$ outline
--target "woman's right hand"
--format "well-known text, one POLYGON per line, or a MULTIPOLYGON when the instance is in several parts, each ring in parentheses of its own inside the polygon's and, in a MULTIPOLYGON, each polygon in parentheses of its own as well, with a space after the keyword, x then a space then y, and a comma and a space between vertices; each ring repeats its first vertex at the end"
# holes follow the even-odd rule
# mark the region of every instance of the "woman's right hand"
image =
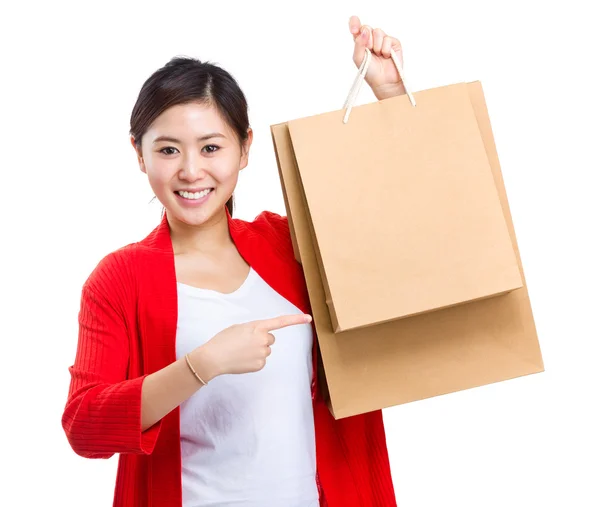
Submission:
POLYGON ((302 314, 294 314, 234 325, 223 330, 207 342, 190 353, 190 359, 199 375, 207 382, 218 375, 227 374, 239 374, 259 371, 265 366, 267 358, 271 353, 271 347, 275 340, 272 331, 295 325, 310 323, 312 319, 310 315, 302 314))

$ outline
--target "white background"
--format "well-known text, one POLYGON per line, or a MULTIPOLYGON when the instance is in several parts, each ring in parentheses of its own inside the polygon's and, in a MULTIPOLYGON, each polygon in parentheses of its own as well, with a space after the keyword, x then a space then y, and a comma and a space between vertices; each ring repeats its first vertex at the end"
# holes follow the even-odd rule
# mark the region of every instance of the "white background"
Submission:
MULTIPOLYGON (((182 53, 220 64, 237 78, 248 98, 255 137, 249 166, 242 174, 237 191, 237 217, 252 220, 263 208, 285 214, 269 128, 270 124, 341 108, 355 74, 347 18, 358 13, 362 21, 398 37, 403 42, 406 74, 415 91, 477 78, 483 83, 522 256, 546 368, 545 373, 384 410, 393 475, 399 506, 522 507, 550 505, 600 507, 599 324, 600 299, 599 194, 599 127, 598 28, 587 2, 480 1, 296 2, 170 2, 159 3, 13 2, 0 15, 1 86, 1 288, 2 464, 0 505, 111 506, 117 460, 86 460, 72 453, 60 425, 77 338, 77 316, 81 285, 102 255, 145 236, 159 221, 160 208, 138 166, 128 139, 129 115, 144 79, 174 56, 182 53)), ((376 100, 366 85, 358 102, 376 100)))

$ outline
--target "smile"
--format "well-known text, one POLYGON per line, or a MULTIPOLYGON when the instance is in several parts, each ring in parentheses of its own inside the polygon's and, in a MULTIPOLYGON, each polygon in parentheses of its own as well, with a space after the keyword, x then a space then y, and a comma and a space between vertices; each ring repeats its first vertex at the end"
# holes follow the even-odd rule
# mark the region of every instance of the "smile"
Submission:
POLYGON ((197 200, 202 198, 208 195, 208 194, 214 189, 210 188, 202 191, 196 192, 180 191, 176 191, 177 194, 186 199, 191 200, 197 200))

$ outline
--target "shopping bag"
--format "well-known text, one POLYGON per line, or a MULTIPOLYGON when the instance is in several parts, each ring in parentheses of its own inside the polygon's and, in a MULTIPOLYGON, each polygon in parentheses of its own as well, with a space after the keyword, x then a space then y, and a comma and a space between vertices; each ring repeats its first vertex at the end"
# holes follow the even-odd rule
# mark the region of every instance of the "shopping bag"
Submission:
POLYGON ((415 107, 413 96, 401 96, 352 108, 351 104, 344 109, 287 122, 294 157, 334 330, 339 332, 377 324, 507 293, 523 286, 517 263, 466 82, 419 92, 415 107))
MULTIPOLYGON (((489 168, 518 266, 522 287, 502 295, 367 327, 335 333, 327 302, 327 297, 319 266, 317 250, 304 197, 288 123, 273 125, 271 130, 295 251, 304 269, 319 346, 320 387, 333 415, 337 419, 545 371, 518 247, 482 87, 480 82, 471 82, 464 85, 476 119, 476 124, 483 142, 489 168)), ((419 105, 424 92, 417 92, 415 98, 419 105)), ((401 98, 385 99, 398 103, 401 98)))

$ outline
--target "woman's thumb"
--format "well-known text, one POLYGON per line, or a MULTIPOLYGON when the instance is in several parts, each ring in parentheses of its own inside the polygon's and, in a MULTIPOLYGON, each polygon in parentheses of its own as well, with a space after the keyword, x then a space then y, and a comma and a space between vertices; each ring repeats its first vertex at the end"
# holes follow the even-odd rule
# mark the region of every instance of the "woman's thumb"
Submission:
POLYGON ((365 56, 365 50, 368 46, 369 41, 371 34, 369 28, 364 25, 355 40, 355 45, 353 57, 353 61, 358 68, 361 64, 365 56))

